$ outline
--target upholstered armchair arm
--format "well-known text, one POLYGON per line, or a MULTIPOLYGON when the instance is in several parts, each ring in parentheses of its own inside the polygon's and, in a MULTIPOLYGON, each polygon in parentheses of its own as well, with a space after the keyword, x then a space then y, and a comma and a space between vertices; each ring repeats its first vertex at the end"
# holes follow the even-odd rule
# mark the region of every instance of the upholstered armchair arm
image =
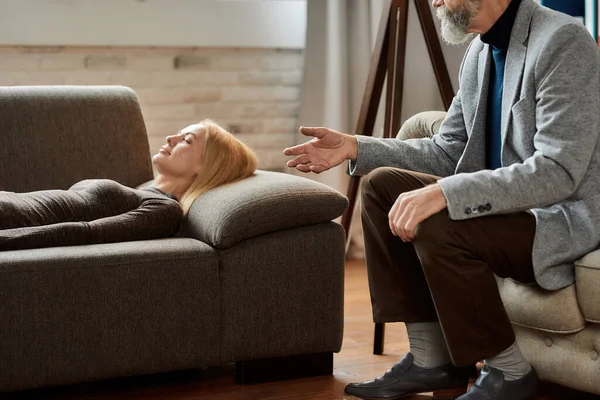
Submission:
POLYGON ((597 249, 575 262, 575 269, 577 292, 579 304, 582 311, 587 321, 591 322, 600 323, 600 249, 597 249))
POLYGON ((437 133, 447 113, 443 111, 427 111, 416 114, 405 121, 395 138, 402 140, 425 138, 430 138, 437 133))

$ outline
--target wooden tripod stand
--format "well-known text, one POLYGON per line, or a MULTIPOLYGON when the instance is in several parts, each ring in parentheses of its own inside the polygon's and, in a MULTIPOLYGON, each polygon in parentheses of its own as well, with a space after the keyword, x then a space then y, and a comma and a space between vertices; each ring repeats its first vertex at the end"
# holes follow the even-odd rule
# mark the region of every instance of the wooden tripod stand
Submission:
MULTIPOLYGON (((389 138, 395 136, 399 129, 401 117, 406 49, 409 0, 386 0, 376 42, 371 61, 371 65, 355 133, 372 136, 385 78, 387 74, 386 102, 384 128, 384 137, 389 138)), ((434 23, 429 6, 428 0, 413 0, 416 8, 444 106, 447 110, 450 106, 454 93, 434 23)), ((353 176, 350 181, 348 190, 349 206, 342 218, 342 224, 349 240, 350 225, 360 181, 360 177, 353 176)), ((375 323, 374 354, 382 354, 385 324, 381 323, 375 323)))

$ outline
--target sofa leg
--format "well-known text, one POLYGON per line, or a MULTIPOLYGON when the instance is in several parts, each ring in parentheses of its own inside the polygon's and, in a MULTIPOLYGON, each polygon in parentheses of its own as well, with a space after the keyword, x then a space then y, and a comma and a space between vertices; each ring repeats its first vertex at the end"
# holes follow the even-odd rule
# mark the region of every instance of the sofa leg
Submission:
POLYGON ((333 352, 294 356, 288 357, 236 362, 236 383, 241 385, 300 378, 328 375, 333 374, 333 352))

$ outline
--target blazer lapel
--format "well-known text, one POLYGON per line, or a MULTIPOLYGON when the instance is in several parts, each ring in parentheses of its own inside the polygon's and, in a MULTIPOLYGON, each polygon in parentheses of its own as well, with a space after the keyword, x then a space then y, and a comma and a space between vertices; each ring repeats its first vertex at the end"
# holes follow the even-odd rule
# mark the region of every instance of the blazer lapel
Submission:
POLYGON ((476 106, 471 125, 469 138, 464 153, 466 155, 461 158, 457 166, 456 173, 465 172, 473 172, 485 168, 485 138, 486 120, 488 97, 491 60, 491 53, 489 45, 485 44, 479 54, 477 69, 478 76, 477 77, 477 92, 469 92, 468 95, 473 97, 477 96, 477 100, 470 103, 476 106))
POLYGON ((478 97, 477 106, 473 120, 472 132, 473 134, 485 132, 485 120, 487 112, 487 107, 489 87, 491 54, 490 47, 489 45, 485 44, 479 54, 478 67, 478 97))
POLYGON ((490 52, 489 45, 484 44, 482 49, 479 54, 478 67, 478 77, 479 91, 481 96, 481 90, 485 81, 487 80, 489 85, 489 58, 490 52))
POLYGON ((512 107, 518 100, 524 71, 524 67, 527 51, 527 47, 513 40, 510 44, 507 54, 504 75, 504 83, 502 99, 502 109, 501 126, 502 144, 505 141, 508 129, 508 125, 512 107))

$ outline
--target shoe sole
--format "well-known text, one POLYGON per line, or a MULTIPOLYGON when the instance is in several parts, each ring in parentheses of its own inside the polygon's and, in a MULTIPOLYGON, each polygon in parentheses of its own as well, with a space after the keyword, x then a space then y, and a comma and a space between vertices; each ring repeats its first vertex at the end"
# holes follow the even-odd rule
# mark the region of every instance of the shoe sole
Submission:
MULTIPOLYGON (((454 400, 467 392, 467 387, 459 388, 439 390, 433 391, 433 400, 454 400)), ((389 397, 367 398, 361 398, 346 394, 344 395, 343 400, 397 400, 402 399, 416 395, 416 393, 404 396, 398 397, 389 397)))

